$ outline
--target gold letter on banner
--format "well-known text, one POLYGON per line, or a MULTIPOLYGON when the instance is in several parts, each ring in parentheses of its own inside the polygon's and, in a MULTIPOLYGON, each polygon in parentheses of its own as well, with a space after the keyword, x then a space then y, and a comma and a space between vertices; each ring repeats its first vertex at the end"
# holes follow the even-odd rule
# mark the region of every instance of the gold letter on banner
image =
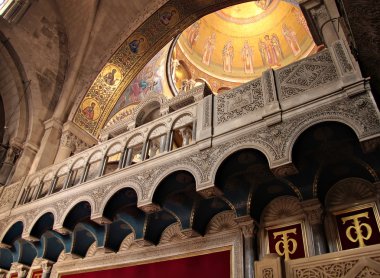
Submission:
POLYGON ((296 228, 292 229, 273 233, 275 240, 278 236, 282 236, 281 240, 276 243, 275 248, 276 252, 281 256, 285 256, 285 260, 289 260, 290 258, 290 254, 294 254, 297 249, 297 241, 288 237, 288 234, 293 233, 291 234, 296 234, 296 228), (280 247, 281 244, 283 248, 283 252, 281 252, 280 247), (292 243, 292 248, 291 250, 289 244, 292 243))
POLYGON ((363 240, 367 240, 371 237, 372 233, 372 229, 370 225, 366 223, 360 223, 359 219, 364 217, 368 219, 369 219, 368 212, 364 212, 366 213, 361 213, 356 215, 344 217, 341 219, 344 225, 346 221, 348 221, 352 220, 353 225, 348 227, 346 230, 346 235, 348 239, 352 242, 356 242, 359 241, 359 247, 363 247, 366 246, 363 240), (367 231, 367 236, 363 236, 363 233, 362 228, 365 228, 367 231), (352 233, 353 230, 356 235, 356 238, 353 238, 352 233))

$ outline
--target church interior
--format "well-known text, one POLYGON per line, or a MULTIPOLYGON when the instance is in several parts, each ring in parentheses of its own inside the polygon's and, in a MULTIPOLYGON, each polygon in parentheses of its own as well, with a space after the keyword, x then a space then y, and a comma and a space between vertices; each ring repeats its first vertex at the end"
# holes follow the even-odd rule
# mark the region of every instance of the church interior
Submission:
POLYGON ((378 66, 380 47, 380 7, 369 0, 192 0, 64 0, 0 0, 0 277, 64 278, 125 277, 232 277, 236 278, 327 277, 380 277, 380 70, 378 66))

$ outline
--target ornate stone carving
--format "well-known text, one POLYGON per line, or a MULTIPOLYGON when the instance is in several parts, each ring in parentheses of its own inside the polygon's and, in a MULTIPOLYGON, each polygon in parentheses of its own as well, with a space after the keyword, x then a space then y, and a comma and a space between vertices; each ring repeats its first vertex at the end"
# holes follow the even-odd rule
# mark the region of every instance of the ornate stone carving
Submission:
POLYGON ((275 101, 276 91, 275 87, 272 81, 273 77, 272 75, 274 70, 270 69, 263 72, 262 77, 262 88, 264 93, 265 99, 264 97, 265 103, 269 103, 275 101))
POLYGON ((284 197, 279 197, 270 202, 270 203, 266 208, 264 212, 263 217, 264 222, 268 222, 277 221, 280 219, 282 219, 303 214, 302 206, 297 198, 288 196, 282 196, 284 197))
POLYGON ((351 73, 354 71, 354 68, 352 64, 347 55, 348 55, 344 48, 345 48, 342 41, 337 41, 332 44, 332 46, 336 56, 339 63, 339 65, 343 75, 351 73))
POLYGON ((367 266, 366 266, 354 277, 357 278, 363 278, 376 277, 380 277, 380 272, 377 271, 367 266))
POLYGON ((14 202, 15 203, 18 196, 20 192, 22 186, 22 182, 18 182, 11 185, 5 186, 0 198, 0 209, 9 206, 13 206, 14 202))
POLYGON ((97 250, 97 243, 95 240, 88 249, 85 257, 93 257, 95 254, 97 250))
POLYGON ((212 218, 209 223, 207 227, 206 232, 208 234, 218 233, 225 230, 231 229, 237 227, 237 224, 234 219, 235 219, 235 215, 233 211, 226 211, 219 213, 212 218))
POLYGON ((330 54, 328 50, 325 50, 313 56, 303 60, 301 62, 292 64, 277 71, 277 75, 280 83, 280 99, 283 100, 296 96, 306 91, 308 91, 316 87, 338 80, 339 78, 334 65, 330 54))
POLYGON ((121 244, 119 249, 119 253, 122 252, 124 252, 128 250, 131 246, 134 241, 135 237, 134 233, 130 233, 129 235, 125 237, 121 244))
POLYGON ((337 182, 328 192, 326 198, 326 203, 329 207, 346 204, 354 203, 364 199, 372 198, 376 196, 376 189, 374 185, 365 180, 358 178, 350 178, 337 182))
POLYGON ((212 103, 211 102, 212 98, 210 97, 208 97, 204 99, 203 108, 203 121, 202 128, 205 129, 211 126, 211 118, 213 116, 209 114, 211 114, 210 111, 212 111, 212 106, 211 108, 212 103))
POLYGON ((160 243, 161 244, 178 241, 185 239, 186 237, 181 231, 181 224, 178 222, 176 222, 167 227, 163 232, 161 236, 160 243))
POLYGON ((264 268, 262 271, 262 277, 265 278, 274 278, 274 276, 273 269, 271 268, 264 268))
POLYGON ((243 116, 263 107, 264 105, 263 95, 261 85, 261 79, 256 79, 235 89, 231 91, 227 94, 221 94, 215 97, 216 98, 217 120, 217 125, 219 125, 229 121, 243 116))
POLYGON ((161 209, 159 205, 153 203, 149 204, 148 204, 138 207, 146 213, 149 214, 160 211, 161 209))
POLYGON ((315 266, 316 267, 309 267, 297 269, 295 273, 295 277, 299 278, 308 277, 329 277, 327 278, 343 277, 355 266, 358 261, 358 259, 354 260, 352 260, 343 262, 333 263, 315 266))

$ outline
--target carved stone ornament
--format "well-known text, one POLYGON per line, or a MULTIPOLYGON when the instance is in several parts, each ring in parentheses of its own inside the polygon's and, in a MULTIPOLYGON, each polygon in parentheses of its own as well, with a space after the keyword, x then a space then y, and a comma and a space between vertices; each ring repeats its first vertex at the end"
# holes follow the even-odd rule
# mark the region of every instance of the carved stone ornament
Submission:
POLYGON ((284 197, 279 197, 270 202, 265 209, 263 215, 263 221, 266 223, 276 221, 303 214, 302 206, 297 198, 288 196, 282 196, 284 197))
POLYGON ((296 278, 311 277, 344 277, 357 263, 359 259, 356 259, 348 261, 340 262, 324 264, 315 266, 316 267, 310 267, 300 268, 296 270, 295 275, 296 278))
POLYGON ((209 223, 206 230, 208 234, 218 233, 225 230, 232 229, 238 226, 237 225, 237 224, 234 219, 235 219, 235 213, 232 211, 226 211, 219 213, 212 218, 209 223))
POLYGON ((361 200, 372 198, 376 196, 376 189, 374 185, 367 181, 359 178, 349 178, 338 182, 329 190, 326 196, 326 206, 330 207, 347 204, 351 204, 357 202, 361 200))
POLYGON ((187 238, 181 231, 181 225, 179 222, 175 222, 167 227, 163 232, 161 236, 160 243, 160 244, 164 244, 172 242, 180 241, 186 238, 187 238))
POLYGON ((262 277, 265 278, 274 278, 274 276, 273 269, 271 268, 266 268, 262 269, 262 277))
POLYGON ((160 206, 156 204, 152 203, 151 204, 147 204, 142 206, 139 206, 139 209, 143 210, 145 213, 149 214, 157 212, 161 210, 160 206))

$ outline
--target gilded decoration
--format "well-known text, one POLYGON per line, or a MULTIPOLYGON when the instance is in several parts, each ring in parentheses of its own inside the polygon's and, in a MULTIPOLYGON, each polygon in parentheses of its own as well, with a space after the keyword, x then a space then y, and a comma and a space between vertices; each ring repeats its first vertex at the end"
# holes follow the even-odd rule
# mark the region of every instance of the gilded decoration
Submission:
MULTIPOLYGON (((204 66, 214 67, 215 57, 220 57, 221 75, 226 82, 230 82, 228 76, 232 74, 239 82, 250 80, 257 76, 261 75, 261 71, 271 67, 276 67, 290 63, 297 59, 307 56, 314 47, 314 43, 304 22, 299 18, 301 14, 296 4, 278 0, 247 3, 249 9, 237 6, 224 9, 211 16, 215 17, 217 21, 224 21, 233 24, 270 24, 269 18, 275 18, 276 25, 275 30, 266 30, 265 34, 258 35, 255 40, 244 39, 234 40, 221 40, 218 32, 206 34, 202 40, 197 34, 197 27, 201 30, 205 27, 204 19, 192 25, 193 33, 188 30, 184 33, 189 42, 186 42, 188 48, 191 43, 202 59, 203 55, 205 62, 199 61, 204 66), (208 49, 206 39, 210 36, 211 41, 208 49), (270 44, 273 49, 273 53, 267 50, 270 44), (279 11, 279 6, 284 6, 285 11, 279 11), (285 17, 290 19, 286 22, 281 22, 285 17), (221 47, 213 49, 213 39, 216 46, 221 47), (265 41, 268 41, 268 46, 264 47, 265 41)), ((101 130, 110 119, 110 115, 125 90, 146 63, 172 38, 181 30, 188 26, 194 20, 194 16, 198 18, 223 7, 233 5, 235 1, 217 1, 217 3, 202 0, 198 5, 190 4, 183 5, 180 0, 172 0, 163 6, 151 17, 142 24, 118 49, 103 68, 83 98, 73 117, 73 121, 80 127, 93 135, 98 136, 101 130)), ((233 33, 233 28, 227 29, 233 33)), ((218 86, 227 89, 219 84, 218 86)))

